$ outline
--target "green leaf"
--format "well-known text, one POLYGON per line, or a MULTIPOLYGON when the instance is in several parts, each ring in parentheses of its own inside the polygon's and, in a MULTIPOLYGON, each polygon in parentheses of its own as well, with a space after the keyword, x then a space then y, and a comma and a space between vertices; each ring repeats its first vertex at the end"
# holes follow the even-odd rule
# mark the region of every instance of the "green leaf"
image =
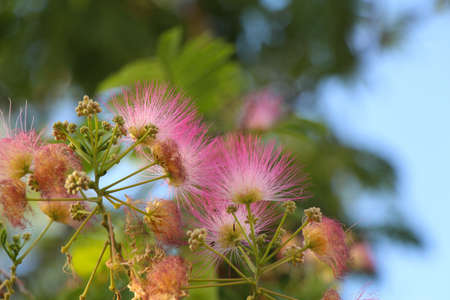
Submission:
POLYGON ((218 112, 225 106, 229 106, 229 102, 239 95, 243 86, 243 74, 239 65, 231 60, 234 50, 232 45, 220 39, 204 34, 194 38, 182 46, 182 32, 180 28, 174 28, 161 35, 158 42, 156 56, 138 60, 126 65, 103 81, 98 87, 99 91, 121 86, 131 86, 139 81, 154 81, 167 82, 182 90, 185 94, 197 102, 200 111, 210 116, 218 112))

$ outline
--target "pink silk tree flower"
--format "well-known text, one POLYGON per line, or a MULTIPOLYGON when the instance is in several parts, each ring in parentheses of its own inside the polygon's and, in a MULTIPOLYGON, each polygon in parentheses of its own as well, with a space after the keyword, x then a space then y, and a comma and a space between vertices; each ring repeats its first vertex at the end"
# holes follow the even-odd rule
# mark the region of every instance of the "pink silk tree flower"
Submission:
POLYGON ((322 300, 341 300, 341 298, 338 292, 334 289, 331 289, 327 290, 321 299, 322 300))
POLYGON ((11 111, 7 119, 1 110, 0 112, 0 180, 19 179, 23 177, 30 172, 34 152, 39 148, 40 142, 40 137, 34 129, 27 129, 26 119, 27 115, 26 108, 20 111, 19 117, 17 119, 15 129, 11 125, 11 111))
POLYGON ((241 127, 247 129, 264 131, 273 127, 280 117, 282 113, 282 105, 283 101, 282 97, 278 95, 269 89, 265 89, 251 93, 246 96, 243 111, 243 115, 241 121, 241 127))
POLYGON ((145 278, 139 278, 138 275, 132 274, 130 283, 128 287, 136 296, 132 299, 149 300, 177 300, 187 296, 187 292, 182 288, 188 286, 188 278, 190 270, 190 265, 182 258, 178 256, 167 256, 160 261, 152 264, 147 273, 145 278))
POLYGON ((375 272, 375 265, 373 255, 370 246, 367 242, 358 242, 351 246, 350 251, 350 263, 353 270, 372 273, 375 272))
POLYGON ((174 194, 176 200, 189 206, 193 204, 191 200, 200 197, 205 193, 208 181, 213 179, 215 175, 215 161, 210 157, 213 152, 214 144, 206 135, 206 128, 199 123, 193 123, 186 125, 188 129, 183 129, 184 134, 175 139, 158 140, 153 143, 151 154, 143 153, 146 158, 158 164, 147 171, 146 174, 152 176, 160 176, 166 174, 168 184, 174 194))
POLYGON ((154 234, 157 240, 166 245, 175 246, 179 246, 183 244, 184 232, 182 229, 182 225, 181 214, 179 208, 174 201, 161 199, 163 200, 156 200, 149 202, 146 208, 148 215, 143 218, 154 234))
POLYGON ((341 225, 337 222, 324 216, 321 222, 314 222, 310 223, 303 229, 304 243, 309 246, 309 248, 320 260, 330 266, 333 270, 335 276, 338 277, 342 276, 345 271, 349 256, 349 251, 345 241, 345 234, 341 225))
MULTIPOLYGON (((242 243, 247 245, 246 236, 250 239, 251 233, 250 226, 247 221, 248 217, 248 213, 247 208, 243 205, 235 206, 234 213, 239 223, 235 219, 233 215, 228 211, 231 202, 219 201, 215 201, 205 202, 204 210, 193 210, 192 213, 196 220, 195 226, 201 228, 205 228, 207 232, 205 243, 215 249, 216 251, 225 255, 239 255, 238 245, 242 243)), ((253 217, 256 221, 254 227, 256 236, 267 231, 278 219, 278 216, 275 211, 273 205, 269 202, 252 203, 250 206, 253 217)), ((220 260, 216 256, 215 260, 220 260)))
MULTIPOLYGON (((64 186, 67 176, 75 170, 79 171, 82 169, 80 160, 76 155, 73 150, 64 144, 48 144, 40 148, 34 155, 34 172, 32 178, 36 181, 37 188, 40 192, 43 198, 74 198, 66 190, 64 186)), ((66 224, 73 225, 70 216, 70 208, 73 202, 63 201, 56 201, 50 200, 40 202, 40 208, 44 213, 54 220, 66 224)))
POLYGON ((304 190, 305 186, 304 182, 306 178, 305 176, 301 177, 297 174, 297 168, 294 164, 293 160, 287 155, 282 153, 281 148, 277 147, 274 142, 264 144, 257 136, 229 135, 222 140, 217 146, 220 150, 219 162, 217 164, 217 176, 211 180, 211 189, 215 198, 233 202, 237 204, 246 204, 261 201, 288 201, 302 199, 307 197, 304 190))
POLYGON ((0 180, 0 203, 3 208, 2 213, 10 223, 14 227, 24 228, 26 224, 24 216, 25 212, 29 209, 28 201, 26 199, 26 184, 19 179, 10 179, 6 180, 0 180))
POLYGON ((184 97, 181 93, 169 88, 165 85, 159 85, 155 82, 143 86, 137 83, 134 94, 127 91, 123 91, 123 99, 112 99, 112 108, 116 112, 124 119, 125 127, 131 140, 135 141, 142 137, 149 126, 154 126, 157 132, 155 136, 149 136, 143 143, 150 146, 154 140, 177 140, 179 136, 184 134, 187 129, 189 129, 189 124, 195 121, 197 117, 197 112, 191 104, 189 99, 184 97))
POLYGON ((3 207, 3 213, 13 226, 20 227, 25 227, 24 214, 29 208, 26 198, 26 184, 20 180, 32 171, 33 155, 40 145, 40 136, 32 129, 27 129, 27 112, 26 108, 20 111, 14 128, 11 123, 11 107, 7 118, 0 110, 0 201, 3 207))

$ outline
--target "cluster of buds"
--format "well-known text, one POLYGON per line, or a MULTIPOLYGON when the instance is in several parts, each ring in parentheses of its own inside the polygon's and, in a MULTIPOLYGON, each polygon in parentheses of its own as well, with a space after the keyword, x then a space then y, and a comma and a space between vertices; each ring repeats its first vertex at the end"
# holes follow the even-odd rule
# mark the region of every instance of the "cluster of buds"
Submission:
POLYGON ((293 201, 287 201, 282 204, 282 205, 284 209, 285 209, 288 214, 293 214, 295 212, 296 208, 296 203, 293 201))
POLYGON ((123 117, 119 115, 117 115, 111 120, 116 124, 117 128, 116 135, 114 138, 114 144, 116 144, 118 139, 123 136, 126 136, 127 134, 127 130, 125 127, 125 121, 123 117))
POLYGON ((66 181, 64 186, 68 193, 74 195, 82 190, 87 190, 89 187, 90 180, 89 179, 85 172, 74 171, 74 172, 67 177, 66 181))
POLYGON ((35 192, 39 192, 40 191, 39 184, 34 174, 30 174, 27 180, 27 184, 30 188, 31 190, 35 192))
POLYGON ((304 262, 304 252, 302 248, 298 246, 294 245, 295 246, 289 246, 286 250, 286 256, 291 256, 293 260, 291 261, 295 264, 299 264, 304 262))
POLYGON ((191 231, 190 229, 187 233, 189 247, 191 251, 195 251, 203 244, 204 244, 207 234, 207 232, 205 228, 198 228, 191 231))
POLYGON ((226 210, 227 213, 230 214, 236 213, 237 209, 238 208, 234 205, 229 205, 226 210))
POLYGON ((73 123, 69 123, 68 121, 61 122, 59 121, 53 124, 53 134, 56 140, 61 141, 65 141, 66 139, 66 133, 67 133, 71 134, 75 132, 77 126, 73 123))
POLYGON ((79 101, 78 105, 75 110, 78 116, 90 116, 101 112, 102 111, 100 105, 95 101, 89 98, 89 96, 85 95, 81 101, 79 101))
POLYGON ((80 202, 75 202, 77 203, 73 203, 70 208, 70 215, 73 220, 78 221, 82 221, 87 218, 86 217, 90 213, 86 211, 86 207, 80 202))
POLYGON ((105 131, 111 131, 112 127, 111 123, 110 123, 107 121, 102 121, 102 126, 105 131))
POLYGON ((305 208, 304 213, 308 220, 312 222, 316 222, 320 223, 322 220, 322 214, 320 208, 315 207, 311 207, 311 208, 306 209, 305 208))

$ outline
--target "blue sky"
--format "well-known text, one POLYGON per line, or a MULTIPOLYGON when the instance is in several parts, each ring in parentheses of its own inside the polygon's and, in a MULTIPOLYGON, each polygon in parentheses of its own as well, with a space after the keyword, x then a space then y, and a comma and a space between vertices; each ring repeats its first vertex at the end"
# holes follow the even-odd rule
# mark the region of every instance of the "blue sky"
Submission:
MULTIPOLYGON (((381 275, 379 283, 373 283, 369 289, 382 300, 399 300, 450 299, 447 286, 450 278, 450 219, 449 215, 450 205, 449 175, 450 163, 450 15, 448 11, 436 14, 431 11, 431 1, 386 1, 387 14, 395 14, 406 8, 412 8, 425 18, 415 24, 399 47, 387 51, 370 53, 365 58, 365 64, 359 76, 349 84, 334 78, 325 81, 320 89, 321 107, 326 118, 344 141, 380 153, 394 163, 399 175, 397 201, 408 221, 425 240, 425 251, 419 251, 387 242, 380 245, 374 250, 381 275)), ((360 222, 364 222, 365 218, 386 216, 385 211, 377 211, 383 196, 363 195, 363 206, 358 208, 360 222)), ((367 280, 347 280, 343 288, 344 299, 352 299, 367 280)))

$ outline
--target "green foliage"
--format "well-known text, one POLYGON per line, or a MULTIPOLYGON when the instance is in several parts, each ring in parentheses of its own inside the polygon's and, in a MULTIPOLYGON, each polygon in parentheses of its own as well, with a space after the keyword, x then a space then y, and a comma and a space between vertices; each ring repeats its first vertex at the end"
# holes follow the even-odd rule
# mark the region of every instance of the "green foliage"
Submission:
POLYGON ((179 88, 195 101, 202 112, 209 115, 216 114, 222 110, 227 103, 227 99, 232 99, 238 96, 243 86, 243 76, 242 71, 237 63, 230 60, 233 53, 233 47, 224 41, 206 34, 201 35, 187 42, 182 47, 182 28, 174 28, 162 34, 158 41, 156 56, 138 60, 126 65, 100 83, 98 90, 102 91, 114 87, 134 85, 137 81, 151 81, 168 82, 172 85, 179 88))

